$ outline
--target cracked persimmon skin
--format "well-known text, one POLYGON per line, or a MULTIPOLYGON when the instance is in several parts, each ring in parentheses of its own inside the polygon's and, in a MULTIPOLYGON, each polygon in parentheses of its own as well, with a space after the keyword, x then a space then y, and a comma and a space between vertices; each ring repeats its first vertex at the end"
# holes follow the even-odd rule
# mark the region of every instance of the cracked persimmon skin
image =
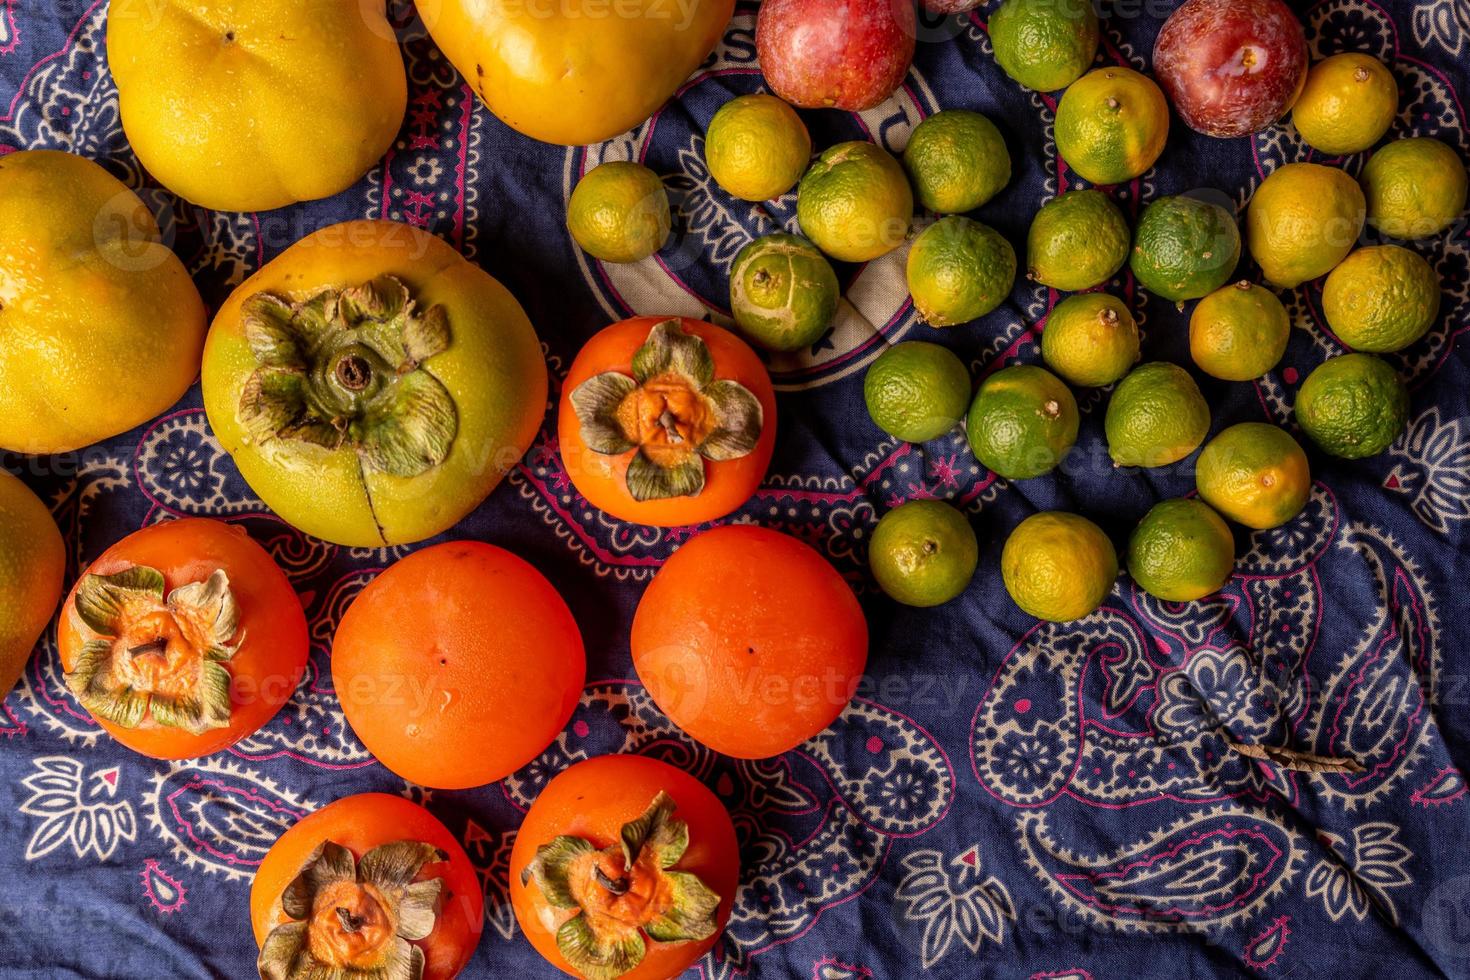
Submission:
MULTIPOLYGON (((480 504, 530 447, 544 416, 549 382, 538 337, 520 305, 504 286, 435 236, 406 224, 386 221, 349 221, 309 234, 255 273, 233 292, 215 317, 206 342, 201 380, 209 424, 253 491, 291 525, 324 540, 355 548, 417 542, 447 530, 480 504), (402 282, 415 309, 424 312, 440 306, 447 322, 448 344, 414 366, 446 392, 453 409, 446 455, 414 475, 401 475, 371 467, 350 441, 334 448, 294 438, 258 438, 242 401, 249 383, 265 364, 246 336, 248 302, 264 295, 299 304, 322 292, 353 289, 386 277, 402 282)), ((353 344, 338 345, 347 363, 310 365, 321 370, 310 379, 326 396, 345 397, 344 390, 390 385, 406 366, 353 344)))
MULTIPOLYGON (((687 824, 689 845, 673 869, 695 875, 721 898, 715 919, 719 928, 709 939, 676 943, 647 942, 644 960, 619 980, 673 980, 713 948, 729 919, 740 878, 739 844, 730 818, 720 798, 695 777, 664 762, 638 755, 597 756, 569 767, 547 783, 521 823, 510 858, 510 888, 514 912, 525 936, 549 963, 570 976, 580 976, 561 955, 556 942, 556 929, 575 912, 552 907, 541 893, 534 878, 526 883, 521 877, 535 859, 538 848, 563 835, 583 838, 599 848, 616 846, 622 826, 639 816, 660 791, 668 794, 677 805, 672 817, 687 824)), ((661 895, 639 893, 647 878, 635 869, 633 888, 622 900, 607 899, 603 913, 629 924, 640 924, 661 907, 661 895)))
MULTIPOLYGON (((251 924, 257 944, 263 943, 272 929, 288 921, 280 898, 320 843, 329 840, 349 850, 357 860, 376 847, 405 839, 438 847, 448 859, 423 866, 416 880, 438 877, 443 883, 433 930, 416 944, 426 953, 423 980, 450 980, 462 971, 479 944, 484 922, 483 895, 474 866, 454 835, 428 811, 403 797, 379 793, 365 793, 342 798, 311 813, 283 833, 264 856, 252 883, 250 897, 251 924)), ((391 924, 376 921, 384 911, 372 886, 347 886, 343 889, 350 909, 364 920, 361 934, 346 937, 314 917, 316 949, 342 959, 372 960, 370 944, 378 934, 392 935, 391 924)))
MULTIPOLYGON (((142 755, 163 759, 198 758, 224 749, 264 726, 297 689, 309 653, 305 616, 295 590, 269 554, 240 527, 212 519, 194 518, 169 521, 137 530, 102 553, 79 577, 62 608, 57 629, 59 653, 64 671, 75 670, 83 646, 97 635, 81 620, 76 608, 77 591, 87 574, 111 575, 131 566, 146 566, 162 571, 168 590, 207 580, 215 571, 225 571, 239 614, 234 653, 225 664, 231 675, 231 703, 227 725, 198 733, 146 720, 132 729, 99 717, 96 722, 119 742, 142 755)), ((168 640, 167 649, 158 654, 144 653, 129 666, 127 675, 163 696, 185 691, 202 652, 200 642, 191 639, 192 623, 171 621, 164 613, 149 613, 132 623, 120 637, 125 647, 139 647, 153 641, 168 640)))

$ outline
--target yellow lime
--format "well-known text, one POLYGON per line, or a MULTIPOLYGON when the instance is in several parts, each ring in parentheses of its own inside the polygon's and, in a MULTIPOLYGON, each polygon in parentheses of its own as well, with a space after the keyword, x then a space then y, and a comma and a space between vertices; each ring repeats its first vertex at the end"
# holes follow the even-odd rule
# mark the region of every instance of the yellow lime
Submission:
POLYGON ((1358 249, 1333 270, 1323 286, 1322 311, 1335 335, 1345 344, 1359 351, 1386 352, 1401 350, 1421 338, 1434 323, 1440 307, 1441 293, 1437 274, 1424 258, 1410 250, 1393 244, 1358 249))
POLYGON ((990 17, 987 28, 997 62, 1010 78, 1028 88, 1045 92, 1060 90, 1073 83, 1093 62, 1098 47, 1099 22, 1092 0, 1006 0, 990 17))
POLYGON ((1009 182, 1011 175, 1011 161, 1002 136, 994 124, 981 114, 961 109, 947 109, 939 112, 920 123, 911 135, 903 156, 903 162, 912 180, 919 203, 937 214, 958 213, 972 210, 987 202, 1009 182))
POLYGON ((1150 509, 1131 535, 1127 552, 1127 564, 1130 575, 1145 592, 1163 601, 1184 602, 1197 600, 1218 591, 1231 576, 1234 565, 1234 538, 1226 522, 1208 505, 1195 499, 1179 498, 1161 502, 1150 509))
POLYGON ((1326 274, 1347 256, 1356 243, 1362 229, 1366 208, 1363 192, 1356 182, 1340 169, 1312 163, 1293 163, 1278 167, 1257 188, 1249 204, 1246 217, 1248 249, 1270 283, 1289 288, 1326 274))
POLYGON ((1353 353, 1328 359, 1312 371, 1297 394, 1294 410, 1298 424, 1326 452, 1343 458, 1356 459, 1376 455, 1390 446, 1406 426, 1409 406, 1409 391, 1392 367, 1374 355, 1353 353))
POLYGON ((841 289, 834 271, 822 253, 802 237, 787 234, 771 234, 744 245, 732 264, 730 279, 732 317, 741 331, 761 346, 774 351, 792 351, 811 346, 826 333, 836 310, 841 289))
POLYGON ((837 144, 823 152, 802 177, 798 189, 798 219, 803 232, 825 253, 841 261, 862 262, 877 258, 902 244, 909 230, 913 213, 913 196, 906 174, 896 158, 870 142, 852 141, 837 144))
POLYGON ((882 353, 869 367, 864 378, 864 398, 870 416, 877 425, 891 436, 909 442, 925 442, 951 431, 964 416, 970 401, 971 381, 965 365, 953 352, 937 344, 921 341, 907 341, 895 345, 882 353))
POLYGON ((735 98, 724 104, 711 119, 705 138, 705 159, 711 175, 718 185, 736 198, 754 202, 766 201, 781 196, 795 186, 811 160, 812 142, 804 124, 793 108, 782 100, 768 94, 750 94, 735 98))
POLYGON ((1207 435, 1210 423, 1210 410, 1193 378, 1183 368, 1168 362, 1150 362, 1133 369, 1114 389, 1105 415, 1105 428, 1110 456, 1116 465, 1152 467, 1167 465, 1185 458, 1197 448, 1207 435))
POLYGON ((962 216, 942 217, 914 240, 907 259, 906 274, 908 287, 920 316, 932 326, 943 327, 968 322, 994 310, 1009 294, 1015 281, 1016 257, 1011 244, 992 228, 962 216))
POLYGON ((1208 443, 1198 459, 1196 479, 1199 496, 1227 518, 1255 529, 1275 528, 1295 517, 1305 505, 1311 489, 1311 475, 1307 457, 1297 442, 1285 430, 1267 423, 1247 422, 1228 427, 1208 443))
POLYGON ((1464 163, 1450 146, 1431 138, 1419 137, 1394 141, 1375 152, 1364 167, 1362 180, 1367 202, 1367 220, 1372 226, 1385 234, 1401 239, 1412 240, 1436 234, 1449 227, 1464 212, 1470 185, 1464 163))
POLYGON ((1051 471, 1074 446, 1080 424, 1075 397, 1062 381, 1041 367, 1018 365, 998 370, 982 383, 969 410, 966 423, 967 436, 978 461, 997 474, 1011 480, 1031 479, 1051 471))
POLYGON ((1386 133, 1397 113, 1399 91, 1393 74, 1383 63, 1368 55, 1356 53, 1341 53, 1329 57, 1311 67, 1302 90, 1292 110, 1292 120, 1303 139, 1313 148, 1330 155, 1347 155, 1368 149, 1386 133))
POLYGON ((1140 344, 1139 332, 1132 314, 1122 301, 1106 293, 1088 293, 1067 297, 1057 304, 1048 316, 1042 334, 1042 355, 1048 366, 1071 384, 1082 386, 1103 386, 1111 384, 1123 377, 1139 358, 1140 344))
POLYGON ((1246 381, 1260 377, 1273 368, 1285 353, 1291 327, 1287 312, 1275 294, 1258 285, 1242 280, 1214 291, 1199 301, 1191 315, 1189 329, 1191 355, 1197 366, 1207 374, 1227 381, 1246 381))
POLYGON ((1004 545, 1001 560, 1003 582, 1012 599, 1025 612, 1039 619, 1061 622, 1079 619, 1094 612, 1110 593, 1118 573, 1117 554, 1111 541, 1098 525, 1076 514, 1053 511, 1034 514, 1015 528, 1004 545))
POLYGON ((1169 113, 1166 99, 1156 82, 1129 68, 1115 66, 1095 69, 1072 84, 1062 96, 1055 116, 1055 138, 1059 154, 1072 169, 1093 184, 1108 185, 1126 182, 1145 173, 1161 155, 1168 135, 1169 113))
POLYGON ((568 204, 567 224, 572 237, 583 250, 603 261, 621 263, 635 262, 649 257, 663 245, 671 229, 671 215, 669 201, 662 182, 650 168, 636 162, 614 161, 599 165, 583 177, 573 190, 568 204))
POLYGON ((1129 255, 1130 235, 1126 221, 1117 206, 1102 191, 1087 189, 1064 193, 1043 205, 1034 217, 1028 233, 1027 249, 1028 279, 1060 290, 1077 291, 1088 289, 1107 281, 1120 270, 1129 255))
POLYGON ((963 592, 972 578, 978 562, 978 542, 974 531, 963 513, 950 504, 936 500, 918 500, 905 503, 885 514, 876 527, 869 545, 869 563, 877 583, 888 596, 908 606, 931 607, 951 600, 963 592))

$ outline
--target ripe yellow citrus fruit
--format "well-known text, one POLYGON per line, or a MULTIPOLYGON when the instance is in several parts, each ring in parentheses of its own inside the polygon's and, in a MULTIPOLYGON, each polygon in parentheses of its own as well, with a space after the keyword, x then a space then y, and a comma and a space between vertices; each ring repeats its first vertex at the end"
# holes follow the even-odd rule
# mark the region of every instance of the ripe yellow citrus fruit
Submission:
POLYGON ((937 214, 968 212, 987 202, 1010 181, 1011 162, 1004 140, 993 122, 981 114, 961 109, 947 109, 927 118, 915 128, 904 151, 903 162, 912 180, 919 203, 937 214))
POLYGON ((1127 564, 1130 575, 1145 592, 1161 600, 1173 602, 1194 601, 1218 591, 1231 576, 1234 565, 1234 538, 1226 522, 1208 505, 1196 499, 1179 498, 1161 502, 1150 509, 1131 535, 1127 551, 1127 564))
POLYGON ((1166 99, 1157 84, 1142 74, 1125 67, 1115 66, 1092 70, 1067 88, 1058 105, 1055 121, 1055 136, 1058 152, 1071 168, 1093 184, 1108 185, 1126 182, 1145 173, 1161 155, 1168 135, 1169 115, 1166 99))
POLYGON ((1114 389, 1105 415, 1105 428, 1110 456, 1117 466, 1159 467, 1184 459, 1200 445, 1209 431, 1210 410, 1193 378, 1182 368, 1169 362, 1150 362, 1133 369, 1114 389))
POLYGON ((1139 358, 1140 340, 1136 322, 1126 305, 1116 297, 1103 293, 1089 293, 1065 297, 1048 315, 1042 335, 1042 355, 1048 366, 1071 384, 1082 386, 1103 386, 1111 384, 1123 377, 1139 358))
POLYGON ((75 450, 126 431, 162 413, 183 396, 198 372, 206 321, 205 307, 184 265, 160 240, 160 231, 150 211, 136 195, 97 164, 78 156, 53 150, 21 151, 0 157, 0 389, 0 448, 34 455, 75 450))
POLYGON ((1191 356, 1199 368, 1213 377, 1231 381, 1250 381, 1271 370, 1283 356, 1289 339, 1291 326, 1287 311, 1274 293, 1258 285, 1243 280, 1220 288, 1201 299, 1192 312, 1190 320, 1190 342, 1191 356))
POLYGON ((1399 89, 1391 71, 1377 59, 1361 53, 1343 53, 1330 56, 1312 67, 1292 111, 1292 120, 1303 139, 1313 148, 1330 155, 1347 155, 1368 149, 1386 133, 1397 113, 1399 89))
POLYGON ((823 252, 843 262, 869 262, 901 245, 908 233, 913 217, 913 194, 906 174, 897 160, 884 149, 870 142, 852 141, 837 144, 823 152, 801 179, 798 190, 798 220, 803 231, 823 252))
POLYGON ((1095 523, 1073 513, 1052 511, 1033 514, 1016 527, 1004 544, 1001 561, 1003 582, 1012 599, 1025 612, 1039 619, 1062 622, 1080 619, 1097 610, 1112 589, 1118 573, 1117 552, 1107 535, 1095 523))
POLYGON ((1358 249, 1333 270, 1323 286, 1322 312, 1339 340, 1358 351, 1389 352, 1400 350, 1421 339, 1433 324, 1439 312, 1441 293, 1437 274, 1427 261, 1417 253, 1394 244, 1358 249))
POLYGON ((749 94, 730 100, 716 112, 705 135, 705 157, 710 174, 719 186, 735 197, 746 201, 759 202, 779 197, 795 186, 810 162, 812 143, 808 130, 794 109, 782 100, 768 94, 749 94))
POLYGON ((992 311, 1008 297, 1015 281, 1016 257, 1011 244, 992 228, 962 216, 952 215, 941 219, 919 234, 912 244, 906 263, 906 279, 915 306, 924 321, 935 327, 952 326, 976 319, 992 311))
POLYGON ((639 163, 627 161, 610 161, 596 167, 581 179, 573 190, 568 203, 567 226, 573 238, 582 249, 600 260, 619 263, 637 262, 654 254, 668 238, 672 224, 669 200, 661 180, 651 169, 639 163))
POLYGON ((1377 230, 1397 238, 1411 240, 1436 234, 1447 228, 1464 212, 1470 185, 1464 163, 1450 146, 1432 138, 1416 137, 1393 142, 1375 152, 1364 167, 1362 180, 1367 202, 1367 220, 1377 230))
POLYGON ((0 701, 4 698, 19 678, 33 648, 48 624, 61 596, 65 566, 65 551, 63 539, 46 505, 20 480, 6 471, 0 469, 0 701))
POLYGON ((1029 365, 1015 365, 997 371, 982 383, 968 412, 966 427, 969 441, 978 461, 1005 479, 1020 480, 1041 476, 1056 467, 1075 444, 1080 425, 1076 400, 1065 384, 1047 370, 1029 365))
POLYGON ((1326 452, 1343 458, 1356 459, 1375 455, 1391 445, 1406 426, 1409 407, 1409 391, 1391 366, 1371 354, 1352 353, 1328 359, 1312 371, 1298 392, 1294 408, 1297 420, 1305 432, 1326 452))
POLYGON ((970 582, 978 562, 978 542, 974 531, 963 513, 948 503, 937 500, 915 500, 903 504, 884 515, 874 532, 869 545, 869 564, 876 580, 886 594, 905 605, 927 607, 939 605, 958 596, 970 582))
POLYGON ((1130 234, 1126 221, 1117 206, 1101 190, 1085 189, 1064 193, 1043 205, 1034 217, 1028 233, 1027 248, 1027 274, 1029 279, 1060 290, 1077 291, 1088 289, 1107 281, 1121 269, 1129 256, 1130 234))
POLYGON ((1227 518, 1255 529, 1275 528, 1300 513, 1308 498, 1312 482, 1308 460, 1300 445, 1284 430, 1268 423, 1246 422, 1226 428, 1207 444, 1199 457, 1196 477, 1199 496, 1227 518))
POLYGON ((1361 233, 1366 211, 1365 194, 1355 181, 1340 169, 1312 163, 1293 163, 1278 167, 1258 186, 1247 208, 1247 247, 1270 283, 1289 288, 1326 274, 1349 254, 1361 233))

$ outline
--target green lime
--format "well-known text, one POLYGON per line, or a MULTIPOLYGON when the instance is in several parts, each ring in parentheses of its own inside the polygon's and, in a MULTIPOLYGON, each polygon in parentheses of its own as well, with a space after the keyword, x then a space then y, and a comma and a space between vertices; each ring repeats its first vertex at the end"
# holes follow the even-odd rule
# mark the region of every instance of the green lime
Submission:
POLYGON ((1365 151, 1383 137, 1397 114, 1399 91, 1394 75, 1382 62, 1368 55, 1356 53, 1342 53, 1329 56, 1311 67, 1302 90, 1292 109, 1292 120, 1298 132, 1310 146, 1330 156, 1340 156, 1365 151))
POLYGON ((1011 176, 1011 161, 1003 139, 995 124, 981 114, 961 109, 947 109, 939 112, 921 122, 912 133, 903 155, 903 162, 912 180, 919 202, 926 208, 938 214, 967 212, 986 203, 1007 184, 1011 176))
POLYGON ((1129 266, 1141 285, 1154 294, 1182 305, 1183 301, 1203 297, 1228 281, 1240 257, 1241 241, 1234 215, 1219 205, 1186 196, 1157 198, 1144 209, 1137 227, 1129 266))
POLYGON ((1392 367, 1379 358, 1369 354, 1352 353, 1328 359, 1313 370, 1299 390, 1294 409, 1297 420, 1305 432, 1326 452, 1343 458, 1356 459, 1376 455, 1389 447, 1404 429, 1408 417, 1409 395, 1407 388, 1392 367))
POLYGON ((1437 234, 1450 226, 1464 211, 1470 184, 1465 165, 1453 149, 1436 139, 1418 137, 1396 140, 1374 153, 1365 166, 1361 178, 1367 204, 1367 220, 1373 227, 1390 236, 1410 240, 1437 234))
POLYGON ((798 236, 780 233, 757 238, 742 248, 732 264, 730 283, 732 315, 738 327, 759 345, 773 351, 795 351, 810 346, 825 334, 837 309, 840 287, 832 267, 816 247, 798 236))
POLYGON ((1312 487, 1308 460, 1300 445, 1283 429, 1269 423, 1245 422, 1226 428, 1208 443, 1198 459, 1196 475, 1199 496, 1227 518, 1259 530, 1277 527, 1296 516, 1305 505, 1312 487))
POLYGON ((829 256, 847 262, 866 262, 887 253, 905 242, 913 217, 913 198, 908 179, 900 163, 887 151, 869 142, 853 141, 836 144, 823 152, 802 177, 798 189, 797 217, 804 234, 829 256))
POLYGON ((1067 192, 1046 203, 1036 212, 1029 230, 1027 243, 1028 278, 1059 290, 1078 291, 1089 289, 1107 281, 1121 269, 1129 255, 1130 233, 1123 214, 1104 192, 1088 189, 1067 192))
POLYGON ((967 322, 989 313, 1008 297, 1015 281, 1016 257, 1011 244, 992 228, 968 218, 952 215, 940 219, 917 236, 909 251, 906 267, 907 284, 921 318, 932 326, 943 327, 967 322))
POLYGON ((746 201, 759 202, 779 197, 796 185, 811 159, 812 142, 804 124, 793 108, 782 100, 768 94, 750 94, 735 98, 725 103, 712 118, 705 136, 705 158, 710 174, 719 186, 735 197, 746 201))
POLYGON ((1076 443, 1080 418, 1074 396, 1063 382, 1045 369, 1027 365, 1015 365, 995 372, 981 384, 967 415, 966 427, 969 442, 979 462, 1003 478, 1017 480, 1041 476, 1056 467, 1076 443))
POLYGON ((1082 386, 1106 386, 1121 379, 1139 359, 1140 345, 1139 331, 1131 313, 1122 301, 1106 293, 1087 293, 1067 297, 1056 305, 1047 318, 1042 335, 1042 355, 1048 366, 1071 384, 1082 386))
POLYGON ((1151 508, 1131 535, 1127 552, 1127 566, 1132 577, 1145 592, 1163 601, 1184 602, 1197 600, 1218 591, 1232 575, 1234 564, 1234 539, 1228 525, 1216 511, 1200 500, 1180 498, 1163 501, 1151 508))
POLYGON ((931 607, 949 601, 963 592, 972 578, 978 562, 978 543, 976 535, 965 516, 952 505, 939 500, 915 500, 903 504, 885 514, 876 527, 869 546, 869 563, 878 585, 890 597, 908 606, 931 607))
POLYGON ((1099 22, 1091 0, 1007 0, 990 17, 987 27, 997 62, 1009 77, 1027 88, 1045 92, 1060 90, 1071 84, 1093 63, 1098 46, 1099 22))
POLYGON ((1102 185, 1122 184, 1146 173, 1162 153, 1168 135, 1169 113, 1167 101, 1157 83, 1130 68, 1112 66, 1093 70, 1072 84, 1063 95, 1056 110, 1054 131, 1058 153, 1072 169, 1091 183, 1102 185))
POLYGON ((907 442, 925 442, 951 431, 964 416, 970 400, 971 380, 965 365, 953 352, 937 344, 920 341, 907 341, 895 345, 882 353, 868 368, 864 380, 864 397, 868 411, 875 424, 890 435, 907 442))
POLYGON ((1363 191, 1353 179, 1338 168, 1312 163, 1293 163, 1279 166, 1256 188, 1246 211, 1247 248, 1269 282, 1287 289, 1326 274, 1350 252, 1362 230, 1366 206, 1363 191))
POLYGON ((1214 291, 1199 301, 1191 315, 1189 329, 1191 355, 1197 366, 1206 373, 1221 380, 1246 381, 1260 377, 1272 369, 1284 355, 1291 329, 1289 317, 1280 300, 1270 290, 1243 280, 1214 291))
POLYGON ((1022 521, 1009 536, 1003 548, 1001 560, 1003 582, 1012 599, 1025 612, 1039 619, 1061 622, 1079 619, 1093 613, 1110 594, 1118 573, 1117 554, 1111 541, 1098 525, 1076 514, 1054 511, 1035 514, 1022 521))
POLYGON ((1390 352, 1401 350, 1423 337, 1434 323, 1440 309, 1441 295, 1437 273, 1420 254, 1394 244, 1362 248, 1351 254, 1328 275, 1322 293, 1322 309, 1329 326, 1344 344, 1359 351, 1390 352))
POLYGON ((1116 387, 1109 402, 1105 418, 1105 429, 1111 457, 1118 466, 1156 467, 1170 464, 1185 458, 1201 444, 1209 430, 1211 416, 1209 408, 1195 381, 1183 368, 1168 362, 1150 362, 1133 369, 1116 387))
POLYGON ((603 261, 620 263, 637 262, 650 256, 662 246, 671 231, 671 211, 666 191, 657 174, 642 164, 624 161, 613 161, 599 165, 585 175, 574 188, 568 204, 567 224, 572 237, 583 250, 603 261))

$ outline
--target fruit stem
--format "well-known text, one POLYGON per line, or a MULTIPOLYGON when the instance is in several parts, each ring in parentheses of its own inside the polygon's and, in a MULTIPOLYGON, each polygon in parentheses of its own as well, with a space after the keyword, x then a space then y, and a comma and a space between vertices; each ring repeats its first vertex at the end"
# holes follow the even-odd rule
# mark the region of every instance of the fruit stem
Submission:
POLYGON ((338 906, 335 910, 343 928, 348 934, 354 934, 360 931, 363 925, 364 921, 363 917, 354 914, 348 909, 344 907, 338 906))
POLYGON ((350 354, 338 360, 335 367, 335 372, 337 379, 345 389, 354 392, 359 392, 366 389, 371 379, 371 367, 364 357, 356 354, 350 354))

